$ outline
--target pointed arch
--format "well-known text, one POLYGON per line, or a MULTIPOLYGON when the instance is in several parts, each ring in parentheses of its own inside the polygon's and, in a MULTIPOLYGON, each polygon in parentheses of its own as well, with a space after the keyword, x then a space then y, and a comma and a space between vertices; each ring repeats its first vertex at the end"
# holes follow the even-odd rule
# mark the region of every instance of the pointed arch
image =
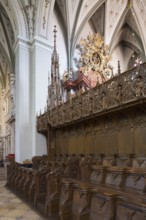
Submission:
POLYGON ((129 10, 131 10, 131 11, 134 16, 133 15, 134 21, 135 21, 138 28, 143 45, 142 45, 144 49, 144 53, 146 54, 146 48, 144 40, 144 35, 142 29, 142 28, 138 19, 138 15, 137 17, 136 12, 133 8, 130 8, 130 9, 126 7, 117 24, 115 27, 109 43, 109 47, 112 53, 114 46, 115 48, 114 41, 119 33, 119 32, 121 28, 124 23, 125 18, 129 10))
POLYGON ((135 14, 134 18, 135 16, 135 21, 139 29, 140 35, 143 43, 145 55, 146 58, 146 36, 145 32, 146 26, 145 27, 146 20, 142 19, 142 16, 140 16, 140 12, 141 13, 138 8, 138 4, 137 6, 135 1, 134 0, 132 9, 134 16, 135 14))
POLYGON ((74 34, 74 37, 72 37, 71 54, 71 59, 72 61, 73 52, 75 48, 75 46, 79 36, 83 29, 85 24, 92 16, 98 9, 101 5, 105 3, 105 0, 100 0, 96 2, 88 12, 83 19, 79 26, 77 28, 77 24, 76 27, 74 34))
POLYGON ((121 66, 122 71, 123 71, 127 70, 129 61, 133 53, 137 53, 142 60, 145 61, 144 42, 143 44, 141 33, 139 27, 139 26, 136 21, 136 16, 131 7, 126 7, 119 19, 110 38, 109 44, 110 52, 112 56, 111 65, 112 65, 114 69, 114 73, 116 73, 117 69, 117 64, 118 60, 120 60, 121 66), (134 14, 134 16, 133 17, 133 12, 134 14))
POLYGON ((13 29, 15 37, 15 41, 16 41, 18 36, 20 37, 27 38, 28 36, 28 30, 25 14, 22 6, 20 2, 20 1, 15 0, 11 1, 7 1, 7 4, 6 1, 0 0, 0 2, 4 8, 11 22, 13 29))
MULTIPOLYGON (((6 62, 9 67, 9 71, 12 72, 13 72, 13 69, 12 64, 4 48, 2 44, 0 42, 0 49, 1 53, 5 60, 5 64, 6 62)), ((3 87, 5 87, 6 83, 7 72, 4 71, 2 61, 0 61, 0 70, 1 78, 0 76, 1 80, 0 80, 2 83, 3 87)))
POLYGON ((10 71, 13 71, 13 66, 12 66, 10 58, 9 59, 8 55, 5 50, 4 46, 0 43, 0 50, 1 52, 4 56, 10 68, 10 71))
POLYGON ((127 13, 129 9, 125 8, 125 9, 122 14, 116 26, 115 27, 109 43, 109 46, 111 53, 116 44, 114 44, 114 39, 116 39, 118 34, 119 34, 119 30, 120 31, 122 26, 124 23, 125 18, 127 13))

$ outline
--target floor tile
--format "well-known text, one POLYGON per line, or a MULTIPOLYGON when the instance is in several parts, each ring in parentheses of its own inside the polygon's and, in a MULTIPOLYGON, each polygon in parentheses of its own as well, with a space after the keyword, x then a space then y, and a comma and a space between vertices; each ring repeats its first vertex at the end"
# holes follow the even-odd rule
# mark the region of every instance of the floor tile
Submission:
POLYGON ((6 181, 6 168, 0 168, 0 220, 42 220, 46 219, 44 218, 36 212, 33 210, 32 210, 30 206, 24 202, 12 192, 7 188, 5 187, 6 181))

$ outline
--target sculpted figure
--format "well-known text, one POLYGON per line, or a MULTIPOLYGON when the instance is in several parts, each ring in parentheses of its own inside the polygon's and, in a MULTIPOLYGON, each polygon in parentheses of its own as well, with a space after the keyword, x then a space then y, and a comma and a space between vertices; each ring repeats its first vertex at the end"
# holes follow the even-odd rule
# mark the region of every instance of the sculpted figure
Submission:
POLYGON ((102 94, 101 99, 102 97, 102 103, 101 104, 103 109, 107 109, 107 96, 105 91, 103 91, 102 94))
POLYGON ((117 100, 119 104, 122 104, 123 100, 123 89, 121 84, 118 84, 117 87, 117 95, 116 93, 117 100))
POLYGON ((86 159, 84 154, 81 154, 81 159, 79 164, 80 172, 80 176, 81 180, 85 180, 85 173, 86 171, 85 167, 86 163, 86 159))
POLYGON ((136 97, 143 96, 144 96, 144 84, 142 78, 142 76, 138 76, 137 79, 135 93, 136 93, 136 97))
POLYGON ((68 155, 66 161, 66 167, 65 172, 65 176, 68 176, 69 178, 70 172, 70 168, 72 163, 73 157, 72 159, 72 155, 68 155))

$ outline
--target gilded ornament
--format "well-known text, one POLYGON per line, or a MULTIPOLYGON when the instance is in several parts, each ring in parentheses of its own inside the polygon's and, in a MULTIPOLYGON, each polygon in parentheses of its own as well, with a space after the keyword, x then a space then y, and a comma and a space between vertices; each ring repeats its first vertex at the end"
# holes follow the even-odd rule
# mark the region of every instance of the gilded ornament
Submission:
MULTIPOLYGON (((105 80, 109 78, 108 73, 111 72, 111 69, 108 64, 111 59, 110 52, 109 54, 109 49, 108 45, 106 45, 102 36, 100 33, 95 33, 97 34, 89 34, 86 39, 84 39, 82 38, 80 42, 81 48, 81 55, 80 62, 81 70, 87 69, 86 70, 86 71, 90 71, 91 70, 95 71, 99 74, 102 75, 105 80)), ((83 73, 85 72, 83 71, 82 71, 83 73)))

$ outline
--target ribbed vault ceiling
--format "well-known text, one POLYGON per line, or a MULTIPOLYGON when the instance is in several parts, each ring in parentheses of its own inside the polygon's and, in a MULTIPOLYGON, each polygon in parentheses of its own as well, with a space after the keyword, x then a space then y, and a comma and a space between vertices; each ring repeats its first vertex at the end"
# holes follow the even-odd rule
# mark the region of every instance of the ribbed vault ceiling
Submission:
MULTIPOLYGON (((108 10, 113 16, 113 10, 115 15, 114 21, 116 19, 116 15, 120 14, 119 13, 120 8, 120 1, 122 5, 126 1, 107 0, 112 3, 113 7, 105 10, 105 5, 104 1, 96 1, 92 0, 92 1, 87 0, 81 1, 74 0, 70 1, 64 0, 55 0, 55 10, 58 17, 64 33, 65 41, 69 43, 67 43, 67 47, 68 55, 70 55, 71 51, 74 46, 73 43, 77 33, 81 27, 79 24, 81 24, 82 17, 86 17, 86 21, 89 21, 93 31, 95 32, 101 32, 104 36, 105 26, 104 28, 105 22, 105 17, 108 10), (87 17, 83 12, 87 13, 87 17), (98 2, 103 4, 97 4, 98 2), (89 10, 91 12, 88 14, 89 10)), ((118 33, 114 33, 115 35, 111 48, 112 52, 117 45, 121 45, 124 47, 130 48, 133 52, 140 53, 143 58, 145 57, 144 49, 142 41, 140 35, 139 29, 136 23, 136 17, 132 10, 133 5, 132 0, 127 2, 127 9, 129 8, 124 16, 125 17, 121 16, 121 24, 118 25, 122 28, 119 28, 118 33)), ((108 37, 108 32, 107 35, 108 37)))
MULTIPOLYGON (((75 47, 76 42, 80 32, 82 31, 84 26, 86 22, 89 22, 94 32, 102 32, 103 36, 105 34, 105 30, 104 26, 107 21, 105 21, 108 13, 112 15, 115 23, 116 16, 118 16, 122 7, 127 3, 127 7, 133 5, 133 0, 119 0, 121 1, 113 0, 106 0, 108 1, 100 0, 56 0, 52 1, 48 0, 18 0, 18 2, 21 7, 21 13, 23 11, 27 21, 29 22, 28 14, 26 12, 28 7, 34 6, 36 11, 40 9, 37 7, 39 2, 46 5, 50 3, 50 4, 54 4, 55 11, 58 18, 63 31, 66 44, 66 48, 69 59, 68 66, 70 65, 70 59, 72 56, 72 52, 75 47), (108 3, 105 7, 105 2, 108 3)), ((6 72, 14 71, 14 52, 13 48, 14 42, 14 35, 11 23, 1 3, 4 1, 6 5, 11 0, 0 0, 0 82, 3 88, 5 87, 6 81, 6 72)), ((125 17, 120 30, 118 30, 118 33, 114 33, 115 37, 112 43, 112 48, 120 44, 133 50, 134 51, 139 51, 144 57, 144 50, 138 26, 137 25, 136 19, 133 15, 133 12, 129 9, 125 17)), ((135 0, 135 6, 139 9, 140 5, 144 4, 145 0, 135 0), (140 4, 137 3, 140 2, 140 4)), ((106 27, 110 34, 109 28, 107 25, 106 27)), ((105 36, 108 37, 108 31, 105 36)), ((108 24, 112 27, 113 24, 108 24)))
POLYGON ((134 52, 141 54, 141 55, 144 59, 144 50, 142 41, 140 35, 138 27, 135 20, 135 15, 131 12, 133 11, 129 10, 124 20, 121 28, 117 34, 117 38, 116 35, 113 43, 113 47, 119 45, 117 44, 122 44, 124 46, 129 48, 134 52))
POLYGON ((7 15, 7 14, 1 4, 0 2, 0 85, 4 88, 6 84, 6 81, 7 75, 9 72, 14 70, 14 54, 13 49, 14 39, 14 35, 11 23, 7 15))

